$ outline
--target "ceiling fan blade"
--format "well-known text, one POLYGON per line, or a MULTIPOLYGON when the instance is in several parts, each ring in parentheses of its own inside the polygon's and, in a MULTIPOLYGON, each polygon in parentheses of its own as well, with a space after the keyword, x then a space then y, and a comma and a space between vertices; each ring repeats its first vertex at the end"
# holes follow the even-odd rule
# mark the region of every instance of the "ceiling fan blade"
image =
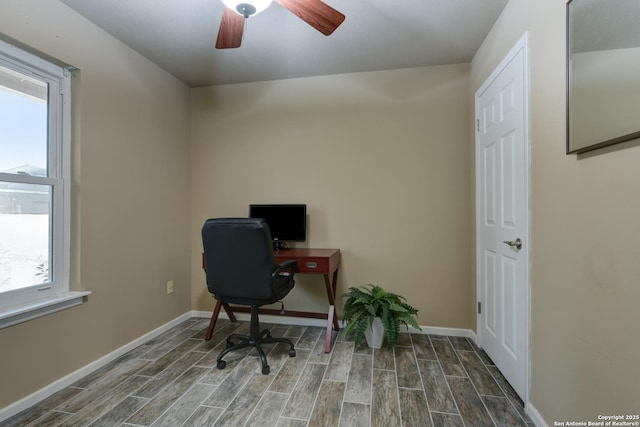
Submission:
POLYGON ((346 16, 320 0, 274 0, 279 4, 293 13, 313 27, 325 35, 330 35, 344 20, 346 16))
POLYGON ((245 18, 239 15, 225 6, 223 13, 215 47, 219 49, 236 48, 240 47, 242 41, 245 18))

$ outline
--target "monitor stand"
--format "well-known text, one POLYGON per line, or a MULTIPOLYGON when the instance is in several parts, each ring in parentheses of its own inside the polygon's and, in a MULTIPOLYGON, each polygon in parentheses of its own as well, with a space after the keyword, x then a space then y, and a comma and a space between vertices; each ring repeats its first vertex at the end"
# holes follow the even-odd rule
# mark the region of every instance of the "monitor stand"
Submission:
POLYGON ((289 249, 288 244, 284 241, 275 240, 274 242, 273 240, 273 247, 274 251, 288 250, 289 249))

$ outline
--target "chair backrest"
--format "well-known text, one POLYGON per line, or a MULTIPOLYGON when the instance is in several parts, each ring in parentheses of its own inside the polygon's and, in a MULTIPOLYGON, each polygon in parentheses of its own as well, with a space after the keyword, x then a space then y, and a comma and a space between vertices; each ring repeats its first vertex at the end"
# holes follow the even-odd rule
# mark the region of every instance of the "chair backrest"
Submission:
POLYGON ((207 288, 217 299, 234 301, 238 299, 245 300, 251 299, 262 300, 273 298, 272 283, 272 274, 276 267, 271 235, 265 220, 250 218, 221 218, 207 220, 203 226, 202 233, 206 271, 207 288))

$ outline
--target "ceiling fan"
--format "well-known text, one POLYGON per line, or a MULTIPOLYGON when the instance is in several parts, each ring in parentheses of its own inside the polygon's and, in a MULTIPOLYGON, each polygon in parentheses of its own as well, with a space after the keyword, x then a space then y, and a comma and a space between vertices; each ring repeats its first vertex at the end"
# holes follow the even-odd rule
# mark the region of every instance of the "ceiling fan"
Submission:
MULTIPOLYGON (((220 25, 215 48, 221 49, 236 48, 240 47, 243 35, 245 20, 267 8, 273 0, 222 0, 225 6, 220 25)), ((330 35, 345 20, 346 16, 320 0, 274 0, 279 4, 325 35, 330 35)))

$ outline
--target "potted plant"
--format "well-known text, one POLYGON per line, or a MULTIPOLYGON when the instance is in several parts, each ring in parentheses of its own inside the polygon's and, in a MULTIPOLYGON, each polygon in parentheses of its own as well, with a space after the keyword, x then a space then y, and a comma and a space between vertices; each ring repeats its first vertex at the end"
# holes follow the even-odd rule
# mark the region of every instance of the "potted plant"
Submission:
POLYGON ((371 348, 380 348, 384 337, 386 336, 388 348, 393 347, 397 340, 401 326, 411 326, 420 331, 416 316, 418 310, 407 303, 405 297, 386 291, 379 286, 371 284, 366 286, 350 287, 343 296, 346 300, 344 307, 343 319, 346 324, 344 331, 345 335, 354 332, 354 342, 357 346, 365 335, 367 342, 371 348), (369 338, 377 338, 379 342, 372 342, 369 338))

